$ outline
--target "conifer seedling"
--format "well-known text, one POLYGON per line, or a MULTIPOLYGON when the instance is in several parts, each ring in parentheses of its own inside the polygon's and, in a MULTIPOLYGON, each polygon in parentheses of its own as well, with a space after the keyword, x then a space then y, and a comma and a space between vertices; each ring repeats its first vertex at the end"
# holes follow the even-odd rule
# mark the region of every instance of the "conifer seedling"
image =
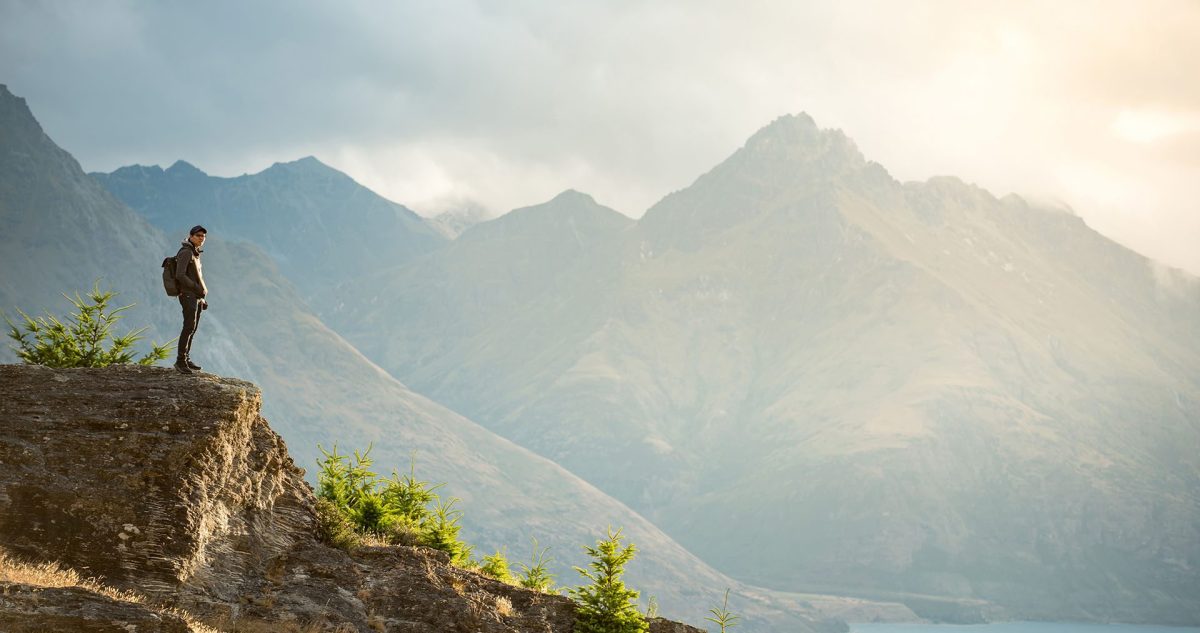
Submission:
POLYGON ((598 541, 595 547, 584 546, 585 550, 592 559, 588 569, 573 567, 576 571, 591 581, 590 585, 581 586, 570 591, 577 605, 575 633, 646 633, 649 628, 644 616, 637 607, 638 592, 626 587, 621 579, 626 564, 631 561, 637 551, 634 545, 621 546, 622 533, 619 529, 614 533, 610 526, 607 538, 598 541))

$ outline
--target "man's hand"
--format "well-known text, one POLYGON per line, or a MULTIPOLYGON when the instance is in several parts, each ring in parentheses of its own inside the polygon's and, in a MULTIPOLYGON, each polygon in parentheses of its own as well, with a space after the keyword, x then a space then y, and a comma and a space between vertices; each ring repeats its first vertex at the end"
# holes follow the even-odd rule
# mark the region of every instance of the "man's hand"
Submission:
POLYGON ((199 300, 200 306, 202 311, 207 310, 208 306, 207 302, 204 298, 199 300))

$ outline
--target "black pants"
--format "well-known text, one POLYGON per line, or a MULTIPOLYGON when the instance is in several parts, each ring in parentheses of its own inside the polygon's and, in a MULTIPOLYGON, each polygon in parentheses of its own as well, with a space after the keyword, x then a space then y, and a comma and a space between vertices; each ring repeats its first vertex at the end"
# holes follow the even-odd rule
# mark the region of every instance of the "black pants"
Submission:
POLYGON ((186 294, 179 294, 179 300, 182 308, 183 320, 183 326, 177 344, 177 360, 181 362, 187 360, 189 356, 193 337, 198 326, 202 312, 200 299, 192 295, 186 294))

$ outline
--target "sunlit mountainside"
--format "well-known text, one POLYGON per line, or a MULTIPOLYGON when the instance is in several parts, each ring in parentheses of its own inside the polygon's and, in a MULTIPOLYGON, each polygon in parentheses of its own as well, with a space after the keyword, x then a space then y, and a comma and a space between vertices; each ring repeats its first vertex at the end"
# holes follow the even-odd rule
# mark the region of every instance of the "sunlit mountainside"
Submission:
MULTIPOLYGON (((473 226, 451 241, 436 237, 383 262, 352 266, 363 249, 353 224, 327 233, 325 270, 354 270, 353 274, 303 277, 304 267, 282 263, 279 271, 310 297, 321 290, 320 323, 409 388, 570 471, 642 515, 706 562, 740 580, 788 591, 836 592, 903 602, 926 614, 959 617, 970 608, 1017 618, 1200 623, 1200 292, 1196 278, 1158 265, 1096 233, 1068 211, 1036 207, 1015 196, 1001 198, 951 177, 903 184, 863 156, 847 136, 800 115, 778 118, 691 186, 667 196, 636 222, 575 191, 473 226)), ((188 227, 195 211, 168 178, 148 179, 132 203, 162 226, 188 227)), ((285 226, 303 210, 281 206, 229 206, 227 213, 263 214, 256 226, 285 226)), ((228 234, 272 251, 272 231, 241 230, 229 219, 228 234)), ((423 235, 427 224, 395 227, 423 235)))
POLYGON ((913 594, 989 599, 1024 617, 1196 620, 1200 472, 1200 285, 1193 277, 1163 268, 1099 235, 1066 211, 1033 207, 1015 196, 1001 199, 950 177, 903 184, 863 157, 847 137, 801 116, 779 118, 692 186, 668 196, 637 222, 624 221, 585 196, 571 193, 474 228, 436 254, 346 285, 329 323, 407 384, 563 465, 644 513, 701 556, 740 578, 791 590, 833 590, 898 599, 913 594))
MULTIPOLYGON (((714 596, 731 585, 751 627, 834 631, 845 625, 827 621, 803 601, 739 583, 709 566, 628 507, 562 468, 415 392, 374 364, 309 310, 290 274, 315 272, 310 264, 288 266, 273 259, 246 234, 224 235, 215 223, 205 246, 204 267, 211 308, 204 313, 192 352, 207 372, 252 380, 263 388, 265 414, 284 437, 297 464, 313 472, 319 443, 330 449, 335 442, 343 452, 374 446, 371 454, 380 473, 407 469, 414 457, 418 476, 447 485, 441 491, 461 499, 465 538, 477 546, 481 557, 504 547, 514 561, 528 559, 531 536, 551 550, 559 583, 575 584, 571 565, 586 563, 580 545, 590 543, 610 525, 619 526, 642 549, 629 572, 630 581, 657 599, 663 611, 698 623, 714 596)), ((150 324, 146 337, 161 342, 177 336, 181 319, 178 301, 164 296, 159 279, 159 262, 178 248, 180 230, 165 234, 106 191, 44 133, 23 101, 0 85, 0 218, 10 229, 0 232, 0 310, 15 318, 17 307, 38 315, 44 308, 62 316, 69 307, 59 292, 89 289, 95 280, 120 292, 117 301, 137 304, 115 329, 150 324)), ((7 344, 0 349, 0 362, 16 362, 7 344)), ((413 223, 417 236, 430 234, 424 222, 413 223)), ((323 168, 315 171, 336 184, 339 179, 323 168)), ((236 226, 262 226, 248 219, 236 226)))

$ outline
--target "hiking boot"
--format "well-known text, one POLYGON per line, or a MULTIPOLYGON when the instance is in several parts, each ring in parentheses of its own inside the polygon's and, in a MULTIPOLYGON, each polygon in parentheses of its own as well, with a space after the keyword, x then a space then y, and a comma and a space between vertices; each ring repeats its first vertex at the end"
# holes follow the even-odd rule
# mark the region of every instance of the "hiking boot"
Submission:
POLYGON ((184 361, 178 361, 178 359, 174 365, 174 368, 181 373, 186 374, 192 374, 193 372, 184 361))
POLYGON ((199 371, 203 368, 196 364, 189 358, 185 362, 186 366, 193 371, 199 371))

